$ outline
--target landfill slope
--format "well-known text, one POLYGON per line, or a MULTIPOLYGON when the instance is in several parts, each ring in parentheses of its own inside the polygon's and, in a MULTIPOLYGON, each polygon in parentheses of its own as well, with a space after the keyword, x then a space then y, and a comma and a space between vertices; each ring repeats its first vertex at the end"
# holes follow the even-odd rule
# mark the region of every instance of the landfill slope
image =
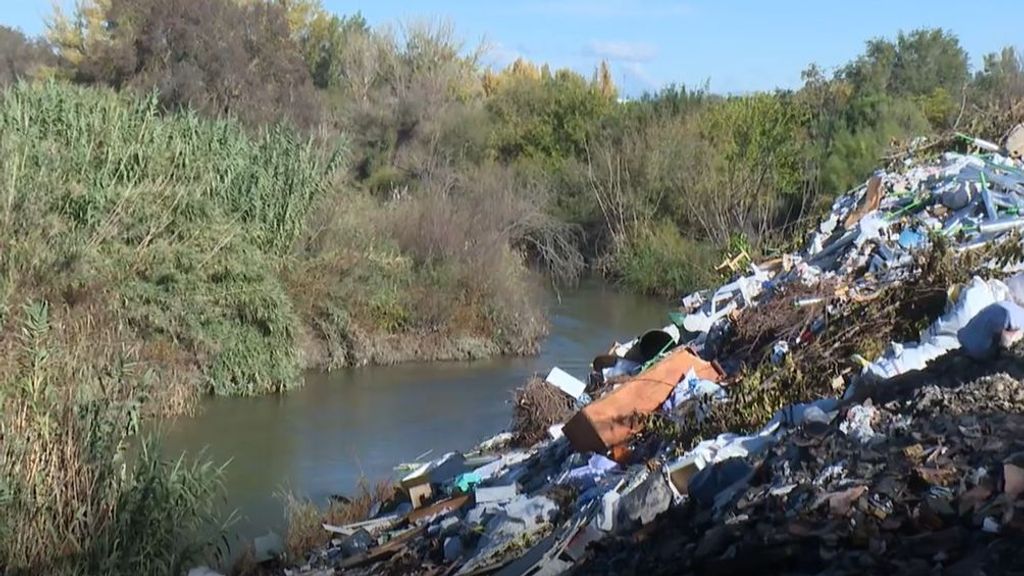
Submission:
MULTIPOLYGON (((827 424, 812 422, 790 431, 762 458, 742 458, 749 481, 725 503, 704 502, 695 498, 665 514, 636 534, 603 540, 595 546, 593 555, 576 569, 577 574, 914 574, 1000 574, 1020 572, 1024 562, 1024 360, 1019 351, 990 365, 960 363, 951 370, 920 372, 900 390, 899 397, 873 406, 870 439, 840 430, 858 403, 839 411, 827 424)), ((714 488, 722 491, 734 477, 722 477, 714 488)))

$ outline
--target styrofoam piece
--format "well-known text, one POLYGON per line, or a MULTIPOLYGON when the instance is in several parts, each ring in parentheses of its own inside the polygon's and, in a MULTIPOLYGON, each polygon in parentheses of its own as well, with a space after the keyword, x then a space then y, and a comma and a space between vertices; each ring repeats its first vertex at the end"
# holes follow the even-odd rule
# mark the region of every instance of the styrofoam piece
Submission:
POLYGON ((586 389, 586 384, 558 367, 553 367, 544 381, 558 388, 570 396, 575 399, 579 399, 586 389))

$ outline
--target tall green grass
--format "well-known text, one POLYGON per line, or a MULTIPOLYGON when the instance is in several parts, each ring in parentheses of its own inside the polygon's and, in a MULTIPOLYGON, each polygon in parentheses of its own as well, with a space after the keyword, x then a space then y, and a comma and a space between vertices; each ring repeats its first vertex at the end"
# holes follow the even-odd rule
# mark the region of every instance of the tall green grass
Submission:
POLYGON ((326 190, 338 155, 323 154, 286 127, 275 127, 250 136, 234 122, 204 120, 191 113, 162 116, 155 97, 140 100, 106 91, 50 83, 43 86, 17 85, 0 96, 0 241, 14 250, 5 250, 0 266, 4 279, 3 305, 9 307, 33 295, 68 305, 100 293, 115 299, 118 321, 124 322, 147 344, 163 343, 183 372, 196 371, 201 389, 218 393, 247 394, 287 388, 298 379, 294 328, 299 323, 277 273, 280 258, 288 254, 305 224, 310 209, 326 190))
POLYGON ((163 461, 147 440, 137 458, 125 458, 126 444, 148 411, 177 411, 198 393, 247 394, 279 390, 297 382, 299 369, 295 332, 300 323, 278 271, 305 226, 308 212, 324 196, 336 160, 281 126, 250 135, 230 121, 211 122, 189 114, 161 115, 154 98, 140 100, 111 92, 54 84, 14 86, 0 94, 0 572, 34 574, 178 574, 210 552, 217 533, 216 502, 223 470, 207 462, 163 461))

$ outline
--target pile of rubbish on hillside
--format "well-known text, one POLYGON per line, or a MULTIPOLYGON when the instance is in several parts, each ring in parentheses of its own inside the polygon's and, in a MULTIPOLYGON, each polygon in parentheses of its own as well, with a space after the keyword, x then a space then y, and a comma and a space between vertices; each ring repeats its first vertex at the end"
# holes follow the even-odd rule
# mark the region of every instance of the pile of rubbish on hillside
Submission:
MULTIPOLYGON (((779 570, 926 571, 955 559, 967 561, 1024 527, 1016 498, 1024 492, 1023 417, 996 413, 1024 407, 1021 373, 963 380, 1000 365, 1024 330, 1024 280, 1020 231, 1024 231, 1024 165, 1016 139, 1000 145, 963 136, 942 155, 909 155, 834 202, 826 219, 810 233, 803 250, 757 264, 741 257, 725 262, 732 280, 717 289, 686 295, 666 326, 614 345, 594 358, 589 374, 571 375, 556 367, 517 392, 513 428, 464 453, 454 452, 406 467, 398 484, 403 501, 378 506, 366 521, 344 526, 324 525, 332 541, 287 574, 557 574, 577 570, 619 573, 664 569, 733 573, 778 564, 779 570), (766 415, 756 426, 698 435, 660 432, 661 423, 692 431, 719 414, 739 411, 737 396, 754 370, 811 362, 810 350, 831 363, 806 367, 824 385, 766 415), (903 296, 891 310, 914 318, 915 338, 876 350, 859 349, 869 336, 907 334, 886 328, 863 311, 894 294, 918 294, 928 289, 931 307, 903 296), (927 257, 941 246, 962 264, 972 255, 984 256, 955 286, 931 286, 927 257), (646 544, 643 537, 655 530, 671 535, 672 545, 646 544), (954 379, 952 387, 931 382, 954 379)), ((1004 558, 1020 558, 1020 551, 1006 548, 1004 558)))
POLYGON ((867 402, 805 418, 801 426, 783 430, 777 442, 756 459, 733 458, 710 466, 689 481, 689 501, 672 509, 638 532, 602 539, 577 569, 578 573, 615 575, 704 574, 1002 574, 1019 572, 1024 558, 1024 415, 1024 360, 1016 350, 1010 357, 984 364, 944 361, 913 376, 914 384, 884 403, 867 402))

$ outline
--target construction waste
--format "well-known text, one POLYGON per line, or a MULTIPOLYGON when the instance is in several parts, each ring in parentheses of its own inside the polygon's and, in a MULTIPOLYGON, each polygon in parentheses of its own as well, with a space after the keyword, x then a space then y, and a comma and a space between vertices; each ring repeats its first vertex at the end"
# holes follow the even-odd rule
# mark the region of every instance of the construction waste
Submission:
POLYGON ((835 202, 825 220, 809 234, 804 249, 758 264, 731 259, 732 280, 717 289, 686 295, 669 323, 596 356, 590 374, 574 376, 556 368, 517 391, 512 430, 485 441, 473 450, 415 464, 399 481, 402 500, 376 507, 370 519, 348 526, 325 526, 333 540, 286 574, 601 574, 878 573, 1000 573, 1024 560, 1024 362, 1015 346, 1024 330, 1024 243, 1024 163, 998 144, 962 136, 936 156, 936 143, 925 143, 835 202))

